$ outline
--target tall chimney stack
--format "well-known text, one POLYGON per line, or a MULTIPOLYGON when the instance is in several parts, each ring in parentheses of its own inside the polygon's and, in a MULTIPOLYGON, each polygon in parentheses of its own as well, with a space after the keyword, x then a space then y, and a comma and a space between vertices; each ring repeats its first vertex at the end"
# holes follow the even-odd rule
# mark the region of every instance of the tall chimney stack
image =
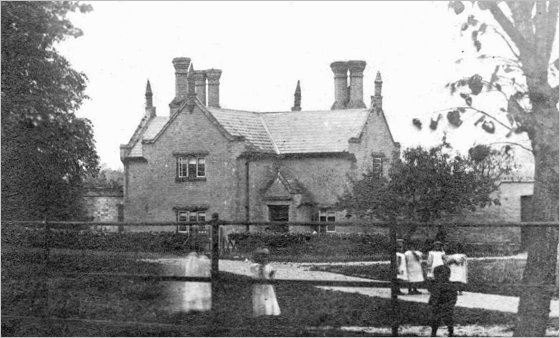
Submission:
POLYGON ((189 68, 191 61, 191 59, 187 57, 178 57, 173 59, 173 64, 175 69, 176 81, 175 85, 176 89, 175 99, 174 101, 180 102, 185 99, 186 99, 187 95, 188 87, 188 78, 187 80, 189 68))
POLYGON ((348 67, 346 62, 341 61, 337 61, 330 64, 330 66, 334 74, 335 96, 335 101, 332 106, 330 110, 341 109, 345 109, 348 101, 348 88, 347 79, 348 67))
POLYGON ((206 71, 207 82, 208 84, 208 106, 213 107, 220 108, 219 101, 219 86, 220 82, 219 82, 222 72, 221 70, 217 69, 210 69, 206 71))
POLYGON ((145 97, 146 101, 146 105, 145 109, 146 115, 151 117, 156 116, 156 109, 153 105, 153 95, 150 83, 148 79, 146 86, 145 97))
POLYGON ((204 71, 195 71, 194 75, 196 94, 199 100, 205 105, 206 105, 206 72, 204 71))
POLYGON ((353 60, 347 62, 348 67, 349 71, 350 83, 350 100, 346 108, 366 108, 365 102, 364 104, 363 99, 363 72, 366 66, 366 61, 357 61, 353 60))

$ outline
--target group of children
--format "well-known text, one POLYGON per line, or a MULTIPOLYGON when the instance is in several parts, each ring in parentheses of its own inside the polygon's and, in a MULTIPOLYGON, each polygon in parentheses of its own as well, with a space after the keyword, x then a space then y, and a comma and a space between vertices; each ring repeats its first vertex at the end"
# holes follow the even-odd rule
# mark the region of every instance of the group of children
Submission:
MULTIPOLYGON (((442 243, 438 241, 434 242, 427 256, 426 269, 422 265, 423 253, 417 250, 409 243, 408 250, 405 251, 404 243, 399 240, 397 255, 397 279, 408 282, 408 294, 422 294, 417 288, 417 284, 423 282, 427 279, 430 283, 428 285, 428 289, 430 293, 429 304, 432 310, 432 318, 431 322, 432 336, 436 335, 439 324, 443 321, 448 328, 449 336, 453 336, 453 309, 457 301, 457 295, 461 294, 467 282, 467 258, 462 249, 459 243, 451 254, 445 252, 442 243)), ((404 295, 398 288, 397 294, 404 295)))
MULTIPOLYGON (((452 254, 445 254, 442 243, 438 241, 434 242, 432 247, 427 256, 426 271, 423 266, 423 254, 410 245, 406 251, 402 240, 398 245, 397 260, 397 279, 408 282, 408 295, 421 294, 416 285, 428 279, 430 295, 429 304, 432 309, 432 319, 431 324, 432 336, 436 335, 439 324, 443 321, 448 326, 449 336, 453 336, 453 309, 457 301, 457 294, 463 290, 467 282, 467 260, 465 255, 459 252, 459 248, 452 254)), ((208 311, 211 307, 211 288, 209 283, 201 282, 187 282, 182 294, 182 304, 181 311, 185 312, 196 311, 208 311)), ((280 316, 280 310, 273 285, 262 282, 253 285, 252 293, 253 316, 280 316)), ((185 262, 185 276, 191 276, 206 277, 210 276, 210 260, 199 250, 188 255, 185 262)), ((261 280, 270 280, 274 278, 274 271, 268 261, 269 250, 263 248, 255 251, 253 257, 253 264, 250 269, 252 277, 261 280)), ((403 294, 398 288, 398 294, 403 294)))
MULTIPOLYGON (((211 284, 206 282, 192 282, 180 283, 174 284, 181 284, 180 291, 181 297, 179 306, 173 307, 181 312, 202 312, 211 310, 211 284)), ((276 316, 280 315, 280 309, 276 297, 273 285, 262 283, 264 284, 254 284, 252 290, 253 316, 269 315, 276 316)), ((210 259, 203 252, 201 247, 195 247, 195 251, 188 254, 184 262, 184 275, 191 277, 210 277, 211 265, 210 259)), ((274 278, 274 271, 268 261, 269 250, 265 248, 254 251, 253 264, 250 269, 253 278, 264 280, 269 280, 274 278)), ((173 293, 172 297, 176 297, 173 293)))

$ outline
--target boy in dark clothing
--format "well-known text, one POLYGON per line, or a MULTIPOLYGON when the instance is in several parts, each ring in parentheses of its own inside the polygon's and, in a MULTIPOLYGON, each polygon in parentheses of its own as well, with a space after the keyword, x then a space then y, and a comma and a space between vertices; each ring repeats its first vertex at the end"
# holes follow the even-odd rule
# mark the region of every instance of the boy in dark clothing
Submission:
POLYGON ((432 309, 432 317, 431 322, 432 336, 435 337, 439 326, 442 320, 447 325, 450 338, 453 334, 453 324, 454 326, 453 313, 454 307, 457 301, 457 294, 456 287, 449 282, 450 270, 448 266, 442 265, 434 268, 434 280, 431 286, 431 295, 429 300, 429 304, 432 309))

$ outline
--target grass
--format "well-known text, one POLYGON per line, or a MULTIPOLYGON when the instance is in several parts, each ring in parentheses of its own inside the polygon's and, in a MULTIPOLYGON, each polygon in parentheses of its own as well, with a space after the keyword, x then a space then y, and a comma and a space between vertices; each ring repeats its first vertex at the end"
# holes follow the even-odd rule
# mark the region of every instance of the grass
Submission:
MULTIPOLYGON (((282 315, 277 318, 266 318, 256 319, 251 317, 251 288, 247 277, 222 273, 224 282, 219 285, 217 292, 217 311, 213 313, 189 314, 171 314, 165 308, 171 303, 166 294, 166 283, 157 282, 87 276, 75 278, 52 277, 46 280, 43 275, 43 264, 40 252, 20 252, 2 253, 2 315, 74 318, 114 322, 56 322, 39 319, 30 321, 21 319, 2 319, 2 336, 9 336, 279 336, 331 336, 366 335, 365 333, 341 331, 340 326, 388 327, 391 323, 389 316, 390 300, 360 295, 319 289, 311 286, 294 284, 277 286, 276 291, 282 315), (147 326, 151 322, 182 326, 147 326), (135 321, 136 325, 127 325, 114 321, 135 321), (313 327, 332 327, 327 330, 318 330, 313 327)), ((52 254, 48 269, 54 274, 62 272, 91 272, 159 274, 163 272, 161 265, 114 253, 57 253, 52 254)), ((515 325, 515 314, 460 308, 456 310, 457 325, 515 325)), ((401 324, 406 325, 427 325, 430 308, 424 303, 401 303, 401 324)))
MULTIPOLYGON (((520 292, 519 288, 504 287, 499 285, 491 285, 489 284, 521 283, 524 267, 525 269, 525 260, 515 259, 503 260, 471 260, 468 264, 468 281, 467 290, 474 292, 512 296, 519 296, 520 292)), ((378 264, 376 265, 367 265, 344 266, 338 265, 316 266, 312 267, 312 270, 333 272, 351 276, 381 280, 390 280, 390 266, 387 264, 378 264)))

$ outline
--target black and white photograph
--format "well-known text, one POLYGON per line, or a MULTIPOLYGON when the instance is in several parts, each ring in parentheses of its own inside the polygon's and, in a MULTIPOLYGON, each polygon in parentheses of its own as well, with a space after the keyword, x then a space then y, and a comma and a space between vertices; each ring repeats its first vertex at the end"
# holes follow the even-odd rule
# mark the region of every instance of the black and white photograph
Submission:
POLYGON ((279 336, 424 337, 559 337, 559 82, 560 76, 559 1, 1 1, 1 210, 1 337, 176 337, 264 337, 279 336))

